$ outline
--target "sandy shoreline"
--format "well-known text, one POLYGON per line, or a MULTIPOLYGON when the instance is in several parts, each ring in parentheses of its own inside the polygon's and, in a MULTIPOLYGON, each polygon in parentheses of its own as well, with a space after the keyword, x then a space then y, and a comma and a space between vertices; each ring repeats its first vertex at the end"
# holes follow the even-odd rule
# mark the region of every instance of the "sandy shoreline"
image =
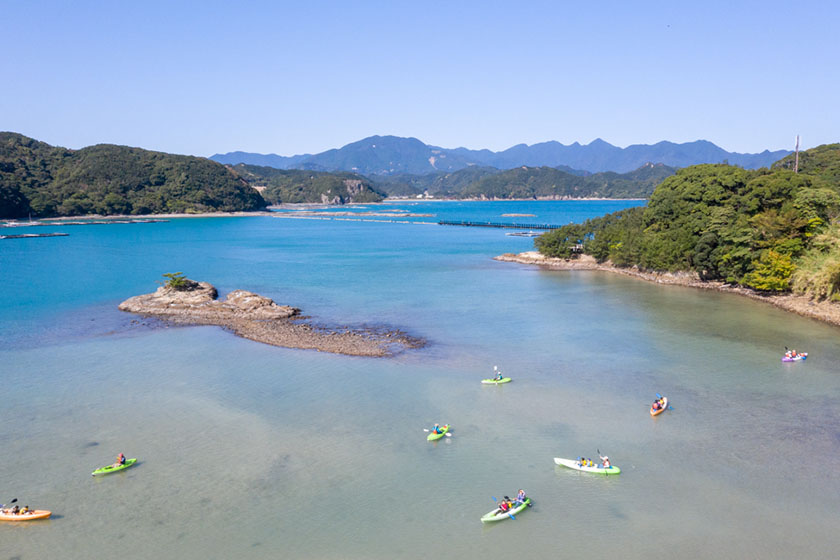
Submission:
POLYGON ((546 257, 535 251, 531 251, 517 254, 509 253, 493 258, 499 261, 533 265, 552 270, 580 271, 585 270, 594 270, 624 275, 659 284, 682 286, 737 294, 770 304, 787 311, 835 325, 840 327, 840 304, 828 302, 816 302, 807 297, 793 294, 775 295, 766 295, 744 288, 720 282, 700 280, 696 273, 659 273, 642 271, 635 268, 623 268, 617 267, 608 262, 598 263, 592 256, 584 255, 577 259, 570 260, 546 257))

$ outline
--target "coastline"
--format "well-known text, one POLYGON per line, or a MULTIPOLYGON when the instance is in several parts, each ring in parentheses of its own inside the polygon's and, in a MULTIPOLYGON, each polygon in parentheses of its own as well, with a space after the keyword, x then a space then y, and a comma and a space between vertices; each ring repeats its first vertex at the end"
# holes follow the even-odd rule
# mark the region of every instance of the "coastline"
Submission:
MULTIPOLYGON (((268 206, 266 210, 224 212, 188 213, 136 214, 127 215, 123 214, 106 215, 96 214, 35 218, 31 220, 39 222, 54 222, 88 220, 131 220, 154 219, 201 218, 234 217, 276 216, 280 213, 270 209, 295 208, 336 208, 352 206, 366 206, 387 205, 396 203, 441 202, 524 202, 547 201, 646 201, 648 198, 606 198, 596 197, 590 198, 584 197, 578 198, 548 197, 528 198, 486 198, 438 199, 432 198, 424 199, 389 197, 377 202, 363 202, 334 205, 315 202, 285 203, 268 206)), ((9 218, 2 221, 23 225, 30 221, 24 218, 16 219, 9 218)))
POLYGON ((702 281, 696 273, 647 272, 634 268, 624 268, 618 267, 609 262, 599 263, 590 255, 583 255, 579 258, 570 260, 544 256, 535 250, 517 254, 509 253, 494 257, 496 261, 533 265, 550 270, 567 271, 593 270, 623 275, 658 284, 688 287, 736 294, 769 304, 778 308, 840 327, 840 305, 829 302, 816 302, 807 297, 792 294, 776 295, 764 295, 749 289, 717 281, 702 281))

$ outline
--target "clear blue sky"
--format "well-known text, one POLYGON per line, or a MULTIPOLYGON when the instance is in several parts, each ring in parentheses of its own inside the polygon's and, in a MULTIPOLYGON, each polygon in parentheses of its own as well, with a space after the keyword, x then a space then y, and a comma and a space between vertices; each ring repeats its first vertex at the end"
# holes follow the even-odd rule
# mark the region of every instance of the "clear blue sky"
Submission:
POLYGON ((730 151, 753 152, 769 149, 792 149, 795 135, 801 134, 804 148, 840 140, 840 3, 831 1, 697 2, 438 1, 256 2, 117 2, 0 0, 0 130, 16 131, 56 145, 77 148, 98 143, 115 143, 177 153, 203 155, 238 150, 287 155, 318 152, 376 134, 409 135, 438 146, 498 149, 550 140, 587 143, 599 137, 616 145, 707 139, 730 151))

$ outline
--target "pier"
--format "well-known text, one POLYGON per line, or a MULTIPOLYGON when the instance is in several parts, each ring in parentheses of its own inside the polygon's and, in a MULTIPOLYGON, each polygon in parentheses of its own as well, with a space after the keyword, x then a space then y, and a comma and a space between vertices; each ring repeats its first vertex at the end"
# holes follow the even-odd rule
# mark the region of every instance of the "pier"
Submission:
POLYGON ((41 234, 31 233, 26 234, 0 235, 0 240, 5 239, 18 239, 31 238, 54 237, 58 237, 67 236, 70 234, 64 233, 45 233, 41 234))
POLYGON ((484 222, 456 221, 438 221, 439 225, 455 226, 476 227, 502 228, 513 229, 540 230, 551 230, 558 229, 563 226, 548 224, 536 224, 524 223, 526 224, 512 223, 484 222))

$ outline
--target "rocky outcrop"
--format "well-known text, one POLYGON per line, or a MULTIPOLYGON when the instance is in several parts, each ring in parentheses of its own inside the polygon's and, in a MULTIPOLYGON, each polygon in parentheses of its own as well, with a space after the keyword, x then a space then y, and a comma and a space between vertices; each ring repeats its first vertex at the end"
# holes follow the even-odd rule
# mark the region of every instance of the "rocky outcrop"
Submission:
POLYGON ((231 291, 224 300, 218 300, 218 292, 210 283, 186 280, 184 286, 178 289, 163 285, 153 293, 135 296, 126 300, 119 305, 120 310, 156 318, 172 324, 187 325, 214 325, 223 327, 244 338, 277 346, 306 349, 361 356, 387 356, 407 348, 420 348, 426 341, 412 337, 401 331, 369 328, 353 329, 346 327, 340 329, 307 323, 300 318, 300 310, 294 307, 276 304, 272 299, 244 290, 231 291))
POLYGON ((210 283, 187 280, 185 287, 177 289, 169 286, 162 286, 153 293, 131 297, 119 305, 120 310, 135 313, 160 316, 174 316, 178 317, 187 315, 212 319, 221 319, 225 317, 261 320, 270 319, 287 319, 300 313, 300 309, 278 305, 272 300, 244 290, 236 290, 230 293, 224 301, 217 300, 218 294, 217 290, 210 283))

